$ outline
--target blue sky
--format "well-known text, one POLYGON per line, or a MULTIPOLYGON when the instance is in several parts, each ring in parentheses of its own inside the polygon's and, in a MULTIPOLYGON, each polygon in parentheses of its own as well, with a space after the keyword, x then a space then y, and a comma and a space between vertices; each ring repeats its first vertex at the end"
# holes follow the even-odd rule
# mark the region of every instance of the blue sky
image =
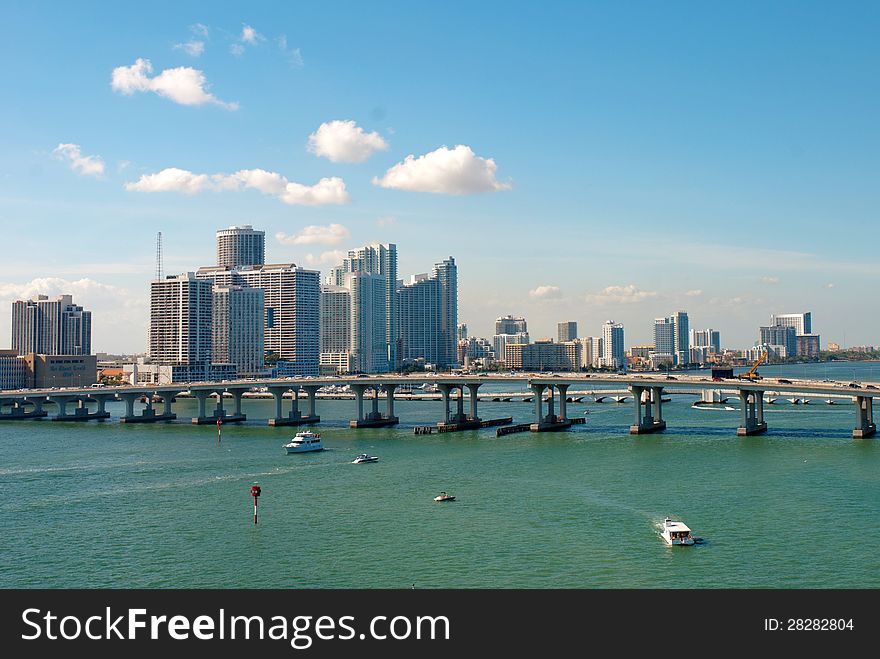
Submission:
POLYGON ((722 7, 699 2, 631 3, 335 3, 151 3, 148 9, 119 3, 28 3, 5 3, 7 31, 0 45, 0 223, 7 248, 0 266, 0 346, 9 343, 9 301, 36 293, 70 291, 95 313, 94 342, 100 351, 143 351, 157 230, 165 236, 165 271, 178 272, 214 262, 214 230, 243 222, 266 230, 268 258, 328 270, 336 252, 374 241, 398 243, 401 275, 422 272, 451 254, 460 266, 460 317, 476 335, 489 335, 496 315, 525 314, 534 337, 554 335, 557 320, 578 320, 581 335, 595 334, 608 317, 626 323, 627 345, 650 342, 652 319, 685 308, 694 327, 718 327, 725 347, 751 346, 770 313, 810 310, 824 342, 880 343, 876 304, 880 150, 877 28, 880 8, 876 3, 737 3, 722 7), (309 139, 325 123, 329 141, 309 151, 309 139), (174 180, 149 178, 171 168, 185 172, 174 180), (181 81, 163 72, 190 68, 181 81), (150 60, 152 70, 134 68, 139 59, 150 60), (462 168, 451 175, 444 167, 454 160, 462 168))

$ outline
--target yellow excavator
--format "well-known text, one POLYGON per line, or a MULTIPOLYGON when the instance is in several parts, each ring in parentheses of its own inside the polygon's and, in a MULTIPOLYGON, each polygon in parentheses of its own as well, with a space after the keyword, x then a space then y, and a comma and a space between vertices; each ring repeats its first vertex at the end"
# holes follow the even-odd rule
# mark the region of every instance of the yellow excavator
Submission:
POLYGON ((769 352, 765 350, 764 352, 755 363, 748 372, 742 373, 737 377, 742 380, 754 381, 762 379, 762 375, 761 377, 756 368, 769 356, 769 352))

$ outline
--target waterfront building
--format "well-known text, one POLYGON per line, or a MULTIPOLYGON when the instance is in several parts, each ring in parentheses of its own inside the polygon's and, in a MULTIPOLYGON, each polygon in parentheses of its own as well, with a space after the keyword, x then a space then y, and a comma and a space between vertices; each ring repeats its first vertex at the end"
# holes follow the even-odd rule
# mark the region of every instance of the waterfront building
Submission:
POLYGON ((770 326, 786 326, 795 328, 796 334, 812 334, 811 312, 804 312, 793 314, 774 314, 770 316, 770 326))
POLYGON ((495 335, 501 335, 528 334, 527 321, 522 317, 515 317, 511 315, 507 315, 496 319, 495 324, 495 335))
POLYGON ((265 231, 255 231, 251 225, 242 225, 216 231, 217 263, 218 267, 233 268, 247 266, 257 266, 265 264, 265 231))
MULTIPOLYGON (((381 276, 385 281, 384 317, 385 321, 386 365, 381 372, 385 372, 397 366, 398 329, 397 306, 397 248, 395 244, 381 244, 377 243, 348 251, 347 257, 338 265, 330 270, 326 283, 337 286, 346 286, 346 275, 359 272, 381 276)), ((454 338, 450 349, 454 351, 454 338)))
POLYGON ((460 341, 468 339, 468 329, 467 324, 463 323, 459 323, 457 327, 457 340, 460 341))
POLYGON ((451 256, 433 266, 433 276, 438 283, 440 306, 440 333, 438 343, 439 358, 436 363, 443 367, 457 364, 457 343, 456 334, 458 323, 458 302, 457 269, 454 259, 451 256))
POLYGON ((686 365, 689 361, 689 321, 687 312, 683 311, 678 311, 671 316, 674 329, 674 349, 675 363, 679 365, 686 365))
POLYGON ((150 321, 148 354, 151 362, 160 365, 199 365, 210 364, 212 360, 212 309, 213 295, 211 282, 199 279, 191 272, 151 282, 150 309, 150 321))
POLYGON ((796 337, 797 350, 796 355, 811 358, 815 358, 819 356, 820 348, 820 336, 817 334, 801 334, 796 337))
POLYGON ((13 350, 0 350, 0 390, 12 390, 24 388, 27 383, 27 377, 28 369, 26 360, 13 350))
POLYGON ((510 369, 519 370, 552 371, 577 370, 581 360, 581 344, 575 341, 562 343, 555 343, 549 339, 542 339, 530 344, 508 344, 505 349, 505 362, 510 369))
POLYGON ((637 359, 641 359, 646 360, 650 359, 651 355, 656 352, 654 345, 641 345, 639 346, 632 346, 630 349, 630 357, 637 359))
POLYGON ((343 286, 323 285, 321 291, 320 322, 320 365, 322 374, 336 374, 347 373, 351 368, 351 328, 352 324, 351 299, 351 291, 343 286))
POLYGON ((492 341, 493 349, 497 359, 506 361, 506 347, 509 345, 520 345, 529 344, 530 338, 528 332, 520 332, 512 334, 498 334, 494 335, 492 341))
POLYGON ((624 326, 611 320, 607 320, 603 325, 602 330, 602 356, 598 364, 603 367, 618 368, 626 368, 626 362, 624 340, 624 326))
POLYGON ((708 347, 710 353, 721 354, 720 341, 720 331, 709 328, 704 330, 690 330, 690 342, 693 347, 708 347))
POLYGON ((264 350, 269 362, 288 361, 299 376, 318 376, 320 348, 320 275, 318 271, 301 268, 292 263, 240 266, 236 268, 216 266, 200 268, 196 273, 196 277, 222 287, 238 286, 262 289, 264 297, 264 350))
POLYGON ((482 360, 486 362, 491 362, 496 360, 496 354, 493 346, 491 342, 484 338, 476 337, 468 337, 459 341, 458 350, 458 363, 466 365, 474 362, 478 360, 482 360))
POLYGON ((264 368, 264 293, 262 289, 238 286, 215 286, 213 290, 212 313, 212 361, 218 363, 226 363, 235 364, 237 376, 253 377, 261 374, 264 368))
POLYGON ((41 389, 71 387, 85 387, 97 382, 97 359, 95 355, 49 355, 30 353, 22 356, 26 366, 25 387, 41 389))
POLYGON ((577 327, 577 322, 571 321, 566 321, 557 323, 557 341, 561 343, 564 342, 574 341, 577 337, 578 332, 577 327))
POLYGON ((457 356, 451 360, 443 356, 441 316, 443 312, 441 297, 441 286, 439 280, 426 274, 412 276, 409 283, 398 286, 397 292, 398 304, 398 335, 399 345, 398 356, 403 365, 421 359, 430 364, 443 365, 457 362, 457 356))
POLYGON ((675 353, 676 349, 675 334, 675 326, 673 318, 655 318, 653 331, 654 345, 654 353, 653 358, 658 361, 675 363, 675 353))
POLYGON ((797 355, 797 337, 796 330, 794 325, 772 325, 759 327, 759 344, 763 345, 774 346, 770 355, 782 358, 797 355), (779 350, 776 346, 783 346, 784 350, 779 350))
POLYGON ((361 373, 384 373, 389 371, 389 364, 387 347, 386 290, 387 279, 382 274, 373 274, 362 271, 356 271, 345 274, 343 281, 345 286, 351 291, 351 358, 352 370, 361 373))
POLYGON ((837 352, 841 349, 839 344, 834 342, 829 342, 827 345, 827 350, 830 352, 837 352))
POLYGON ((40 295, 30 300, 12 302, 12 317, 11 349, 21 355, 31 353, 50 355, 91 355, 91 329, 92 313, 73 303, 72 295, 62 295, 50 300, 48 296, 40 295))

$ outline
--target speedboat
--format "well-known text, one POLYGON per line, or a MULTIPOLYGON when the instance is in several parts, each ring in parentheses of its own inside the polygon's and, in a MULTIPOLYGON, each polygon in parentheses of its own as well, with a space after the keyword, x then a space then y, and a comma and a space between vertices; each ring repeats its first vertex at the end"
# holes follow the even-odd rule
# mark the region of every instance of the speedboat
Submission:
POLYGON ((455 500, 455 496, 449 495, 444 491, 439 494, 432 499, 436 502, 440 502, 453 501, 455 500))
POLYGON ((283 446, 288 454, 304 452, 320 451, 324 449, 320 434, 309 430, 298 432, 291 441, 283 446))
POLYGON ((661 531, 661 536, 666 543, 671 546, 675 546, 682 545, 687 546, 694 545, 695 541, 691 534, 690 529, 683 522, 671 520, 668 516, 664 520, 661 531))
POLYGON ((379 460, 378 456, 371 456, 365 453, 356 457, 352 462, 352 464, 369 463, 376 462, 379 460))

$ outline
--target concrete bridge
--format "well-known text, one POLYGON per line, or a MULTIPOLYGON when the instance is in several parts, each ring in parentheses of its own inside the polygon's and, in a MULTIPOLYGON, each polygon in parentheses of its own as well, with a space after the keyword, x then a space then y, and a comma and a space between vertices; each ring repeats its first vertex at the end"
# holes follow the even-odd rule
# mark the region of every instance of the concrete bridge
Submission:
POLYGON ((443 414, 437 428, 458 429, 481 428, 485 424, 478 414, 479 388, 488 383, 516 384, 526 386, 534 403, 534 421, 529 428, 534 432, 565 430, 572 425, 567 409, 569 387, 625 392, 619 398, 632 401, 634 413, 630 434, 657 433, 666 428, 662 407, 664 393, 720 389, 739 395, 743 418, 736 431, 738 435, 752 435, 768 431, 764 413, 765 391, 780 395, 849 398, 854 405, 856 421, 852 437, 861 438, 874 436, 873 397, 880 395, 880 385, 804 380, 780 380, 772 378, 756 381, 728 379, 719 382, 698 376, 643 374, 589 374, 575 373, 563 375, 382 375, 186 383, 159 385, 0 391, 0 421, 48 417, 47 404, 55 405, 54 421, 83 421, 110 418, 105 405, 110 401, 125 402, 125 412, 119 419, 125 423, 148 423, 173 420, 175 396, 185 393, 197 399, 198 411, 193 424, 246 421, 242 400, 245 394, 255 388, 263 388, 273 395, 275 405, 274 416, 267 421, 274 426, 304 425, 320 422, 316 407, 317 392, 323 387, 347 385, 354 394, 355 414, 349 426, 359 428, 389 426, 400 422, 394 411, 395 390, 426 384, 436 385, 443 405, 443 414), (133 404, 140 399, 146 400, 146 407, 138 413, 133 404), (301 411, 298 404, 304 394, 308 410, 301 411), (382 396, 385 400, 384 411, 379 409, 382 396), (155 399, 162 403, 161 409, 155 409, 155 399), (285 410, 285 399, 290 401, 289 410, 285 410), (365 412, 365 397, 371 408, 365 412), (210 398, 214 409, 207 407, 210 398))

